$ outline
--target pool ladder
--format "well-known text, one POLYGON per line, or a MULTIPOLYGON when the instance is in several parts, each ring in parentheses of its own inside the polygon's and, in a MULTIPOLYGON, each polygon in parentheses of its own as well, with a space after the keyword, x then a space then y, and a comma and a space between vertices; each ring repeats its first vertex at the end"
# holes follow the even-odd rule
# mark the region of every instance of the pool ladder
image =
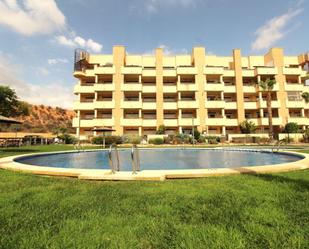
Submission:
POLYGON ((137 174, 137 171, 140 171, 140 163, 139 150, 137 146, 138 145, 132 145, 131 153, 132 167, 132 172, 133 174, 137 174))
POLYGON ((276 143, 278 144, 274 144, 271 150, 273 151, 271 152, 277 151, 275 152, 279 152, 280 146, 281 145, 285 142, 284 141, 280 141, 280 140, 276 143))
POLYGON ((120 169, 119 159, 119 155, 118 151, 117 146, 116 144, 111 144, 108 153, 109 164, 113 174, 117 171, 121 170, 120 169))
MULTIPOLYGON (((120 171, 119 152, 116 144, 112 144, 109 149, 108 154, 109 164, 113 174, 117 171, 120 171)), ((133 174, 137 174, 138 171, 140 171, 140 163, 139 150, 137 146, 135 145, 133 145, 131 151, 132 168, 132 172, 133 174)))

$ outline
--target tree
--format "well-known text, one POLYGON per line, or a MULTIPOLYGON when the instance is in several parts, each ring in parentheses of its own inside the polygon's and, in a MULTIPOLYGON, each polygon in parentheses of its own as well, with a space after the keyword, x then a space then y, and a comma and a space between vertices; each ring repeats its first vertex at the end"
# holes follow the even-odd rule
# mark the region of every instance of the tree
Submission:
POLYGON ((267 100, 266 100, 268 116, 269 132, 269 137, 271 142, 273 139, 273 129, 272 118, 271 95, 271 91, 273 90, 274 86, 276 83, 277 82, 273 79, 272 79, 269 78, 264 81, 261 81, 257 84, 262 88, 263 92, 267 92, 267 100))
POLYGON ((9 87, 7 86, 0 86, 0 115, 11 117, 23 115, 29 115, 29 106, 26 102, 19 101, 15 91, 9 87))
POLYGON ((304 102, 309 103, 309 92, 304 92, 303 94, 302 92, 302 98, 306 101, 304 102))
POLYGON ((193 131, 194 132, 193 137, 195 140, 198 140, 200 136, 200 132, 198 131, 196 127, 195 127, 193 131))
POLYGON ((290 122, 286 124, 284 130, 285 133, 298 133, 299 131, 299 125, 295 122, 290 122))
POLYGON ((165 134, 165 131, 166 129, 164 125, 160 125, 157 130, 156 133, 157 134, 165 134))
POLYGON ((257 127, 253 121, 250 121, 246 120, 242 122, 241 122, 239 126, 242 133, 245 134, 251 134, 255 132, 257 128, 257 127))
POLYGON ((288 141, 286 142, 290 143, 290 138, 289 134, 292 133, 298 133, 299 131, 299 127, 297 123, 295 122, 290 122, 286 124, 284 130, 284 132, 288 134, 288 141))

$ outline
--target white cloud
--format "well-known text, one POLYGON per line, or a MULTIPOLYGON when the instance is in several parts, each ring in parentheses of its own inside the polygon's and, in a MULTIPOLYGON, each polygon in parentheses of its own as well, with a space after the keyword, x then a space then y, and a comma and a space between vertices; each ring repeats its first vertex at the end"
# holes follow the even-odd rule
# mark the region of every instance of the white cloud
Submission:
POLYGON ((42 76, 46 76, 50 74, 50 71, 47 69, 43 67, 40 67, 36 68, 36 70, 37 74, 42 76))
POLYGON ((52 66, 53 65, 55 65, 61 63, 68 63, 69 61, 65 58, 52 58, 47 60, 48 64, 52 66))
POLYGON ((66 36, 62 35, 58 36, 56 36, 55 39, 58 44, 70 47, 75 48, 79 47, 84 48, 96 53, 101 52, 101 51, 103 47, 100 43, 98 43, 91 39, 86 40, 83 38, 82 37, 73 35, 73 38, 67 38, 66 36))
POLYGON ((49 34, 61 30, 65 27, 65 17, 61 11, 56 4, 55 0, 19 0, 21 1, 13 0, 0 0, 0 24, 8 27, 12 29, 21 34, 29 36, 35 34, 49 34))
POLYGON ((41 85, 37 85, 26 82, 19 77, 19 69, 20 67, 9 62, 9 58, 0 53, 0 85, 5 85, 10 87, 16 90, 17 94, 21 99, 33 104, 43 104, 53 106, 59 106, 71 109, 73 104, 74 97, 72 89, 73 87, 69 87, 65 86, 64 82, 45 82, 41 85))
POLYGON ((152 13, 157 13, 159 9, 169 7, 184 7, 195 6, 196 4, 199 0, 145 0, 144 2, 144 6, 147 12, 152 13))
MULTIPOLYGON (((280 40, 287 34, 288 30, 285 29, 289 26, 291 20, 302 12, 303 10, 302 8, 298 8, 296 9, 291 9, 282 15, 273 18, 269 20, 262 26, 255 31, 255 35, 257 36, 255 40, 251 45, 252 50, 257 51, 269 48, 275 44, 276 42, 280 40)), ((299 4, 296 5, 299 6, 299 4)))

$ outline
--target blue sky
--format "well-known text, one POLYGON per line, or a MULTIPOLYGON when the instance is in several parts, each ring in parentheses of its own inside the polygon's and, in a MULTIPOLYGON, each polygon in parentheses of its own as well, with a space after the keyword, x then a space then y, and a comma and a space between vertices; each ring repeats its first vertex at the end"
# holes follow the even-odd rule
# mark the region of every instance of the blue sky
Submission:
POLYGON ((309 18, 308 12, 309 4, 308 0, 285 1, 281 0, 262 0, 258 1, 248 0, 221 0, 215 1, 203 0, 53 0, 0 0, 0 85, 9 85, 15 89, 20 97, 30 102, 71 108, 73 100, 72 90, 76 81, 72 76, 72 65, 74 47, 84 47, 92 53, 111 53, 112 45, 126 45, 128 53, 150 54, 157 47, 163 47, 166 54, 190 53, 193 46, 197 45, 206 47, 206 52, 219 55, 231 55, 233 48, 242 48, 242 55, 257 54, 264 54, 270 47, 279 46, 284 48, 287 55, 296 55, 309 50, 309 34, 308 30, 309 18))

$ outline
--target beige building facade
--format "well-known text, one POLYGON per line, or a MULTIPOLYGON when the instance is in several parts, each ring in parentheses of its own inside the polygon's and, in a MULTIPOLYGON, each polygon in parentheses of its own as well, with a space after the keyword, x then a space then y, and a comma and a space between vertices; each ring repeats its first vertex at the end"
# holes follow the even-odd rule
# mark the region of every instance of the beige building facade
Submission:
POLYGON ((112 55, 90 55, 85 51, 76 49, 75 56, 74 76, 79 80, 73 89, 77 99, 73 104, 76 115, 73 122, 77 135, 86 137, 96 135, 92 128, 105 126, 115 129, 114 135, 136 134, 142 136, 155 133, 159 125, 165 125, 167 134, 190 133, 194 125, 201 133, 212 135, 239 134, 239 124, 245 120, 252 120, 258 127, 257 132, 268 133, 268 116, 266 104, 266 93, 259 88, 257 83, 268 78, 275 79, 277 83, 272 92, 272 109, 274 130, 279 131, 288 122, 296 122, 304 128, 309 124, 309 104, 305 102, 301 96, 303 92, 309 92, 309 88, 306 84, 306 76, 309 66, 309 54, 302 54, 298 56, 285 56, 282 48, 272 48, 266 55, 258 56, 242 56, 240 49, 233 50, 231 56, 219 56, 207 54, 204 47, 194 47, 191 55, 164 55, 164 51, 160 48, 156 49, 153 56, 135 55, 128 55, 124 46, 114 46, 112 55))

